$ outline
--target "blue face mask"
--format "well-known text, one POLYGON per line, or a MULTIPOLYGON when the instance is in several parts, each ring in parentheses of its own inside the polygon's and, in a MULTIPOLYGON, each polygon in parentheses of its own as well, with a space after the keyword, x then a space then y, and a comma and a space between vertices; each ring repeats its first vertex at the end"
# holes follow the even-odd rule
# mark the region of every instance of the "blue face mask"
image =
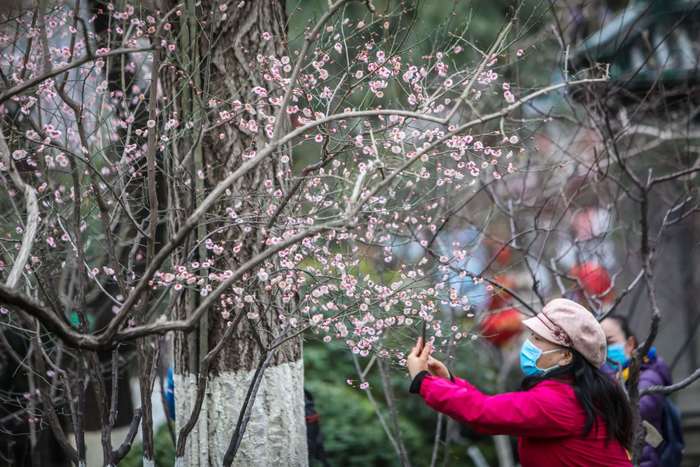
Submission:
POLYGON ((616 344, 608 345, 607 350, 607 359, 613 363, 620 368, 624 368, 628 360, 627 356, 625 355, 624 348, 624 344, 616 344))
POLYGON ((551 367, 544 369, 537 367, 537 361, 542 355, 559 351, 560 349, 554 349, 546 351, 541 350, 528 339, 523 344, 520 353, 520 365, 522 371, 526 377, 535 376, 539 376, 544 374, 559 367, 559 365, 555 365, 551 367))

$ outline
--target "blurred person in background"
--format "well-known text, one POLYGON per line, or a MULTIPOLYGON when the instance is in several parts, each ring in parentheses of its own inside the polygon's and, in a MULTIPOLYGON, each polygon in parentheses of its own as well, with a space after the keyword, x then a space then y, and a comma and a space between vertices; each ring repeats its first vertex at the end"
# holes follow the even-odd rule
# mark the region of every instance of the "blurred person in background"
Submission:
MULTIPOLYGON (((642 396, 639 401, 640 416, 645 424, 647 435, 640 463, 640 467, 677 467, 682 459, 683 441, 678 410, 664 394, 648 394, 642 396)), ((629 361, 638 343, 636 337, 632 332, 627 319, 621 316, 611 316, 600 322, 607 339, 607 359, 606 368, 609 373, 613 374, 626 384, 629 378, 629 361)), ((638 386, 640 391, 653 386, 667 386, 672 384, 671 372, 667 364, 657 353, 656 348, 652 347, 642 359, 638 386)))

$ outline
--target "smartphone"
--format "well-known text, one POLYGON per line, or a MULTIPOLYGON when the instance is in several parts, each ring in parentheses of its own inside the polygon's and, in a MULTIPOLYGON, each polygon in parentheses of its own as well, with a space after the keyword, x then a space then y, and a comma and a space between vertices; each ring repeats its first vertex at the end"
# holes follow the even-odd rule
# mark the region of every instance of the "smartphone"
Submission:
POLYGON ((422 330, 421 334, 423 345, 425 345, 426 341, 427 321, 424 320, 422 326, 422 330))

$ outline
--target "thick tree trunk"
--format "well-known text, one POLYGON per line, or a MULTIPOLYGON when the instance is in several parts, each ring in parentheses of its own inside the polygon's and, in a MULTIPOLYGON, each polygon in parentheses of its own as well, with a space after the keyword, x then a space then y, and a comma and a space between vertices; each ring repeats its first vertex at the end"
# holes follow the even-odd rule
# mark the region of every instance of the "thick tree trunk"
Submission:
MULTIPOLYGON (((222 465, 256 369, 266 355, 264 348, 283 332, 284 321, 279 316, 289 311, 289 307, 261 287, 254 290, 255 302, 241 309, 230 307, 228 320, 221 316, 223 309, 211 309, 196 332, 177 338, 175 348, 175 389, 177 434, 189 419, 197 397, 199 365, 203 357, 223 339, 229 321, 242 312, 243 317, 207 369, 206 393, 199 416, 187 440, 183 455, 178 456, 178 465, 197 467, 222 465), (249 312, 255 312, 259 317, 247 318, 249 312)), ((195 38, 197 22, 189 21, 189 40, 199 44, 192 53, 191 67, 199 82, 194 85, 191 100, 199 88, 203 92, 198 99, 217 99, 223 109, 230 110, 232 101, 249 102, 253 101, 252 88, 258 86, 268 88, 256 63, 256 55, 286 55, 285 15, 284 2, 277 0, 261 0, 229 3, 225 12, 219 9, 220 2, 205 0, 202 4, 207 23, 195 38), (271 40, 263 39, 264 32, 273 34, 271 40)), ((247 466, 308 465, 303 392, 303 367, 300 339, 293 339, 276 349, 264 374, 252 407, 250 419, 233 465, 247 466)), ((225 208, 234 208, 237 214, 252 219, 266 218, 264 179, 272 180, 275 188, 284 189, 289 167, 274 159, 260 165, 240 181, 209 216, 208 230, 198 231, 197 240, 203 241, 203 234, 211 234, 214 241, 227 247, 227 251, 215 258, 209 252, 209 258, 218 270, 234 269, 260 250, 265 232, 253 224, 251 232, 229 226, 218 233, 213 229, 230 221, 225 208), (231 252, 233 245, 240 245, 240 251, 231 252)), ((242 164, 246 152, 262 147, 264 122, 260 110, 271 116, 275 110, 265 103, 256 106, 257 115, 245 115, 245 119, 258 118, 260 132, 253 135, 238 128, 239 117, 203 136, 200 150, 193 152, 192 182, 210 187, 242 164), (196 175, 202 170, 203 180, 196 175)), ((199 296, 188 296, 177 309, 182 319, 197 305, 199 296)), ((208 251, 200 247, 198 255, 201 262, 208 251)), ((279 95, 275 90, 268 89, 271 95, 279 95)), ((250 286, 250 279, 240 287, 250 286)))
MULTIPOLYGON (((265 372, 241 446, 233 464, 239 466, 307 465, 306 429, 304 423, 303 400, 303 364, 300 360, 275 365, 265 372)), ((198 422, 189 437, 185 454, 178 465, 187 466, 221 466, 254 372, 232 371, 210 376, 207 387, 207 395, 198 422)), ((196 396, 196 381, 193 374, 177 376, 176 381, 176 414, 189 414, 196 396)))

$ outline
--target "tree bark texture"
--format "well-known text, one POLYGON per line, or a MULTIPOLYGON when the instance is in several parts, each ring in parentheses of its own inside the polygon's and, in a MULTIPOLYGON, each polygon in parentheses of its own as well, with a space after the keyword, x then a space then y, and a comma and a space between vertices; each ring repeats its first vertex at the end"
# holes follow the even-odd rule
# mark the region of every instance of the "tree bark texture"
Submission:
MULTIPOLYGON (((245 314, 208 368, 205 396, 197 421, 188 437, 184 455, 178 457, 177 464, 191 467, 220 466, 230 441, 256 367, 265 358, 267 346, 284 331, 284 320, 279 317, 290 311, 290 306, 262 286, 250 290, 256 276, 252 275, 241 286, 256 297, 241 310, 223 303, 207 312, 197 331, 175 338, 175 389, 177 434, 188 420, 197 396, 199 362, 224 336, 228 323, 239 313, 245 314), (248 319, 250 311, 259 317, 248 319)), ((193 77, 190 93, 185 93, 181 112, 207 105, 197 100, 214 98, 228 110, 234 101, 251 102, 253 86, 265 87, 272 96, 280 96, 281 92, 267 86, 255 60, 258 55, 286 56, 286 16, 283 2, 276 0, 261 0, 229 3, 225 12, 219 9, 220 2, 204 0, 200 7, 207 15, 194 21, 192 4, 185 26, 191 48, 180 51, 191 59, 187 65, 193 77), (269 41, 263 38, 264 31, 273 35, 269 41)), ((300 339, 295 338, 276 348, 262 381, 251 411, 252 416, 233 464, 243 466, 308 465, 303 392, 303 366, 300 339)), ((265 194, 264 180, 272 180, 275 188, 286 192, 289 166, 281 163, 278 154, 259 165, 240 180, 202 223, 204 227, 197 231, 196 239, 183 248, 180 259, 184 265, 195 257, 203 260, 207 251, 195 246, 206 234, 215 242, 227 246, 226 251, 216 257, 208 252, 213 270, 233 270, 261 250, 266 233, 262 227, 247 231, 234 227, 219 228, 224 222, 232 224, 227 210, 232 208, 238 217, 265 219, 267 207, 265 196, 255 197, 255 193, 265 194), (237 252, 232 251, 232 245, 240 245, 237 252)), ((248 114, 245 118, 258 120, 260 131, 256 133, 240 130, 237 117, 230 122, 204 134, 197 143, 198 147, 187 162, 192 189, 200 183, 205 191, 241 165, 249 153, 264 145, 264 115, 274 115, 275 109, 265 102, 255 105, 256 114, 248 114)), ((184 212, 195 209, 200 197, 195 190, 172 194, 184 212)), ((175 311, 182 320, 197 306, 200 297, 184 293, 175 311)))

